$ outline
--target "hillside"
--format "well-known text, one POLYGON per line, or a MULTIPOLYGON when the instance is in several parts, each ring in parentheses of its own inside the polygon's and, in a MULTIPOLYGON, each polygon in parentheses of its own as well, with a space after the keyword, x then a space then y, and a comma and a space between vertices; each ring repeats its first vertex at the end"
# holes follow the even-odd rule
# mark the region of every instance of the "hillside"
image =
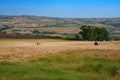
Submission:
POLYGON ((79 32, 79 28, 80 26, 85 24, 88 25, 100 27, 106 27, 109 31, 112 37, 119 36, 120 36, 120 18, 55 18, 47 17, 31 16, 5 16, 1 15, 0 18, 0 32, 8 34, 15 34, 32 35, 45 35, 50 36, 48 35, 53 36, 62 36, 66 34, 75 34, 79 32))

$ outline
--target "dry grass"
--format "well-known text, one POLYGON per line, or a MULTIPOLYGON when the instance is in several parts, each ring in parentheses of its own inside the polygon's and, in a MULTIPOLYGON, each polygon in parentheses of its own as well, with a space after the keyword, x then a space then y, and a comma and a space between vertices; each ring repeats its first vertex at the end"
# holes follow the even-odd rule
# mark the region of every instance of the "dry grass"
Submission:
POLYGON ((95 47, 94 42, 82 41, 71 41, 51 40, 36 40, 32 39, 34 40, 0 40, 0 79, 5 80, 119 80, 120 78, 120 42, 114 42, 116 41, 110 42, 100 42, 100 46, 96 46, 95 47), (39 42, 39 45, 37 45, 37 42, 39 42))
MULTIPOLYGON (((44 31, 53 32, 53 31, 57 33, 63 34, 64 33, 72 34, 79 33, 79 27, 56 27, 44 28, 45 27, 41 28, 42 27, 38 28, 32 28, 34 27, 28 28, 20 28, 22 27, 18 28, 15 28, 17 27, 11 29, 5 30, 9 33, 14 33, 13 30, 18 30, 17 33, 18 31, 21 33, 27 32, 27 33, 34 30, 35 29, 39 30, 40 31, 44 31), (20 30, 21 31, 19 31, 19 30, 20 30)), ((31 24, 30 23, 30 25, 31 25, 31 24)), ((32 34, 32 33, 31 32, 31 34, 32 34)))
POLYGON ((12 40, 14 41, 10 40, 12 41, 6 40, 1 40, 0 43, 0 60, 8 60, 12 61, 27 60, 34 59, 41 56, 46 56, 48 55, 57 53, 71 50, 85 50, 94 49, 98 50, 95 52, 89 53, 89 50, 88 53, 83 54, 83 56, 89 55, 94 56, 102 56, 110 58, 120 58, 120 44, 119 40, 118 42, 115 41, 111 42, 107 41, 109 42, 100 42, 100 45, 95 47, 94 42, 82 41, 69 41, 53 40, 17 40, 19 41, 14 40, 16 41, 12 40), (97 55, 97 51, 102 51, 100 50, 106 50, 103 52, 100 53, 102 54, 98 54, 97 55), (41 44, 37 45, 37 43, 38 42, 41 44))
POLYGON ((61 34, 66 33, 72 34, 79 33, 79 27, 51 27, 49 28, 37 28, 41 31, 48 31, 52 32, 53 31, 59 33, 63 33, 61 34))

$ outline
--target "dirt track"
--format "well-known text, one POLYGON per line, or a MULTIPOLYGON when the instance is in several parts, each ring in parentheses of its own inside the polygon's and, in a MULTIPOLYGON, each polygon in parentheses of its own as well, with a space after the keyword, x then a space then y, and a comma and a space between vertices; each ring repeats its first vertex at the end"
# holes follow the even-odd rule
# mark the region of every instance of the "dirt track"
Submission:
POLYGON ((43 41, 39 42, 39 45, 36 44, 36 42, 4 42, 0 43, 0 60, 22 60, 34 58, 41 56, 44 56, 55 53, 62 52, 69 50, 75 50, 90 49, 106 49, 110 50, 108 49, 116 50, 120 51, 120 42, 100 42, 100 45, 99 46, 95 46, 94 43, 94 42, 73 41, 64 41, 60 42, 62 41, 56 42, 41 42, 43 41))

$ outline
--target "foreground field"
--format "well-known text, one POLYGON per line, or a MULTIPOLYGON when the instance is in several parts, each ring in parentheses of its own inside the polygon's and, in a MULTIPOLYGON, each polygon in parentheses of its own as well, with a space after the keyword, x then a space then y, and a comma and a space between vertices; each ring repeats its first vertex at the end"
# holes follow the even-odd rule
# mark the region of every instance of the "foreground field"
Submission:
MULTIPOLYGON (((74 50, 91 49, 101 49, 110 50, 108 49, 116 50, 116 52, 120 52, 120 44, 119 40, 118 42, 113 42, 115 41, 111 42, 110 41, 106 42, 100 42, 100 45, 95 47, 94 42, 82 41, 72 41, 56 40, 49 40, 45 39, 41 40, 35 39, 37 40, 32 39, 34 40, 21 40, 17 39, 19 40, 0 40, 0 60, 18 61, 29 60, 34 59, 38 57, 45 56, 53 54, 60 52, 68 51, 70 50, 74 50), (38 42, 38 46, 37 44, 38 42)), ((115 57, 120 57, 120 55, 118 56, 115 57)))
POLYGON ((94 42, 74 41, 54 40, 0 40, 0 80, 119 80, 120 78, 120 42, 113 42, 115 41, 109 42, 100 42, 100 46, 96 46, 93 44, 94 42), (39 41, 39 45, 35 44, 39 41))
POLYGON ((12 62, 4 61, 0 62, 0 80, 119 80, 120 78, 120 58, 115 57, 110 59, 111 55, 117 55, 119 53, 115 51, 117 50, 108 50, 110 51, 104 50, 75 50, 71 51, 68 51, 60 53, 55 55, 51 55, 44 57, 37 58, 36 60, 32 60, 25 62, 12 62), (110 55, 108 55, 109 53, 110 55))

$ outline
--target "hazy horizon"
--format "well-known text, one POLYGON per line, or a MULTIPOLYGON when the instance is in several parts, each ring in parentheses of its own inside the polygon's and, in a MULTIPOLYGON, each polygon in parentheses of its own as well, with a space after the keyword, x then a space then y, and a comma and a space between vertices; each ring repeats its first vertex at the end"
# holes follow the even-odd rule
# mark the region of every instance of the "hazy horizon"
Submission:
POLYGON ((113 18, 120 17, 120 0, 0 0, 0 15, 17 16, 25 15, 34 16, 53 17, 62 18, 113 18))
POLYGON ((80 18, 80 19, 84 18, 88 19, 86 18, 90 19, 88 18, 94 18, 92 19, 97 18, 120 18, 120 16, 116 17, 58 17, 50 16, 46 16, 34 15, 23 15, 25 14, 21 15, 1 15, 0 13, 0 16, 12 16, 10 17, 15 16, 19 16, 17 17, 22 16, 29 16, 40 17, 44 17, 48 18, 46 17, 51 18, 64 18, 68 19, 66 18, 71 19, 69 18, 74 19, 80 18))

